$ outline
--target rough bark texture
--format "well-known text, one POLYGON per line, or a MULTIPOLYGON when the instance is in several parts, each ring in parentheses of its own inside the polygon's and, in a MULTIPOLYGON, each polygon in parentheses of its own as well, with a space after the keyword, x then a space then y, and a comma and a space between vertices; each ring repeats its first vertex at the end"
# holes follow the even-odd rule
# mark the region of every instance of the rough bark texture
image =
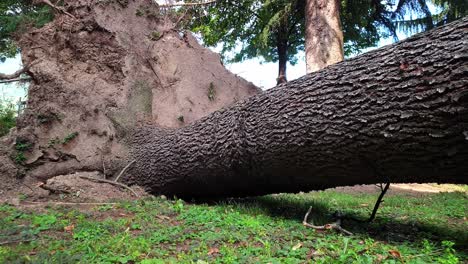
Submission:
POLYGON ((124 138, 134 127, 142 123, 149 123, 163 127, 182 127, 208 114, 259 92, 255 86, 227 71, 221 63, 220 56, 201 46, 191 34, 176 30, 173 19, 160 10, 153 0, 109 1, 85 0, 66 0, 53 21, 42 28, 26 32, 18 42, 21 47, 23 64, 29 65, 28 72, 32 78, 26 110, 18 119, 16 141, 24 147, 11 155, 27 169, 27 175, 43 179, 78 171, 104 171, 110 176, 120 171, 127 163, 128 152, 124 138))
POLYGON ((345 185, 366 184, 390 181, 394 183, 417 182, 468 183, 468 17, 462 20, 424 34, 417 35, 405 41, 378 49, 278 87, 210 115, 189 126, 173 131, 163 131, 147 126, 135 132, 133 155, 136 162, 130 170, 127 180, 146 187, 154 193, 175 194, 181 196, 231 196, 258 195, 267 193, 307 191, 345 185))
POLYGON ((342 61, 344 58, 343 47, 343 33, 341 27, 340 15, 339 11, 340 5, 340 1, 336 0, 307 0, 305 8, 305 33, 306 31, 305 46, 307 73, 315 72, 327 66, 342 61))

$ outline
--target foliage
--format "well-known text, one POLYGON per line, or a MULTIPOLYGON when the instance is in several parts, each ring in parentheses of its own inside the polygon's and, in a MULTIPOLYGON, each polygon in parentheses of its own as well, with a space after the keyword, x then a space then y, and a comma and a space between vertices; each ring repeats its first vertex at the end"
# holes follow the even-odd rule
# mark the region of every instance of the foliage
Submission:
POLYGON ((29 27, 41 27, 54 18, 50 8, 46 6, 37 7, 32 4, 33 0, 1 0, 0 5, 0 62, 3 62, 7 58, 14 57, 18 52, 18 48, 15 44, 14 39, 16 38, 29 27))
POLYGON ((10 103, 2 104, 2 102, 0 102, 0 137, 4 136, 4 135, 8 134, 9 130, 16 125, 16 113, 14 105, 10 103))
POLYGON ((261 57, 267 62, 273 62, 278 61, 278 42, 285 38, 288 46, 288 60, 293 64, 297 61, 295 56, 297 52, 304 49, 302 41, 304 29, 302 24, 303 14, 298 6, 302 2, 299 0, 257 0, 235 1, 222 0, 207 9, 207 15, 195 15, 191 25, 193 31, 201 33, 204 43, 209 46, 214 46, 222 42, 222 53, 225 59, 228 52, 235 50, 236 54, 231 58, 226 59, 230 62, 238 62, 247 59, 257 57, 261 57), (238 43, 241 44, 241 50, 236 50, 238 43))
MULTIPOLYGON (((197 11, 193 17, 191 27, 196 32, 200 33, 205 44, 211 46, 222 45, 222 54, 226 57, 234 51, 235 55, 225 60, 229 62, 237 62, 256 57, 261 57, 267 62, 278 62, 278 39, 286 36, 288 45, 287 60, 293 64, 297 61, 298 51, 304 50, 304 8, 305 0, 257 0, 237 1, 219 0, 216 4, 197 11), (286 27, 286 33, 282 33, 286 27), (240 43, 241 49, 237 48, 240 43)), ((430 13, 426 0, 341 0, 341 10, 340 15, 345 42, 344 46, 345 54, 350 55, 355 54, 366 48, 376 46, 380 39, 392 36, 397 39, 396 30, 403 30, 409 33, 423 31, 465 16, 468 11, 466 0, 430 0, 441 12, 436 14, 430 13)))
POLYGON ((64 145, 68 143, 74 139, 79 135, 79 132, 74 132, 69 134, 63 139, 62 144, 64 144, 64 145))
POLYGON ((297 195, 283 194, 256 198, 218 201, 211 204, 201 203, 188 203, 178 199, 150 198, 132 202, 121 202, 116 205, 102 205, 86 211, 59 206, 47 209, 39 209, 39 213, 6 205, 0 205, 0 242, 13 241, 18 242, 0 246, 0 262, 69 263, 279 263, 457 263, 468 257, 463 245, 467 238, 466 232, 468 225, 463 219, 468 211, 465 193, 443 193, 418 196, 400 194, 387 196, 375 222, 371 224, 344 221, 343 225, 356 235, 346 236, 332 232, 318 232, 304 227, 301 223, 304 213, 311 204, 314 208, 312 218, 319 224, 333 221, 330 215, 337 209, 345 209, 346 214, 364 218, 370 213, 376 194, 348 194, 330 190, 297 195))

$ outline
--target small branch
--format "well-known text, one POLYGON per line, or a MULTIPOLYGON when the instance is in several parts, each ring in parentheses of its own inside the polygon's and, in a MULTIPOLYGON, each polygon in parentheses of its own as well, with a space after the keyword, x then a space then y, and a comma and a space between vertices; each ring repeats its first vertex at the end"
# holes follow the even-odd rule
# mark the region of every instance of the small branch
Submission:
POLYGON ((19 78, 7 80, 0 80, 0 84, 5 83, 20 82, 24 81, 28 81, 32 80, 31 78, 27 77, 25 78, 19 78))
POLYGON ((81 203, 63 202, 34 202, 24 201, 20 203, 31 204, 44 204, 61 205, 116 205, 119 203, 81 203))
POLYGON ((160 4, 159 7, 162 8, 180 7, 185 7, 190 6, 188 7, 198 6, 202 6, 212 4, 217 2, 216 0, 212 0, 210 1, 195 3, 184 3, 166 4, 160 4))
POLYGON ((16 79, 20 77, 21 75, 22 74, 27 72, 28 68, 29 67, 25 67, 17 71, 12 74, 6 74, 0 73, 0 80, 7 80, 16 79))
POLYGON ((120 178, 131 165, 137 161, 135 160, 132 161, 125 167, 124 168, 116 178, 114 181, 114 182, 118 182, 118 181, 120 178))
POLYGON ((124 188, 128 190, 134 194, 134 196, 139 197, 139 195, 132 189, 128 186, 117 182, 103 179, 99 179, 85 176, 80 176, 80 178, 88 180, 93 181, 100 183, 107 183, 109 184, 118 186, 124 188))
POLYGON ((311 208, 310 206, 304 218, 303 223, 304 226, 317 230, 327 230, 334 229, 338 231, 347 235, 353 235, 352 233, 348 231, 341 227, 341 221, 339 218, 335 223, 327 224, 322 226, 318 226, 314 225, 313 221, 310 223, 308 223, 308 217, 312 210, 312 206, 311 208))
POLYGON ((383 203, 383 198, 388 190, 390 186, 390 182, 387 182, 384 188, 382 190, 382 185, 380 186, 381 188, 381 193, 378 198, 378 200, 377 200, 371 215, 370 218, 365 222, 372 222, 375 218, 376 214, 381 203, 382 201, 383 203))
POLYGON ((25 239, 21 240, 15 240, 0 242, 0 246, 2 246, 6 245, 19 243, 30 242, 35 240, 37 239, 25 239))

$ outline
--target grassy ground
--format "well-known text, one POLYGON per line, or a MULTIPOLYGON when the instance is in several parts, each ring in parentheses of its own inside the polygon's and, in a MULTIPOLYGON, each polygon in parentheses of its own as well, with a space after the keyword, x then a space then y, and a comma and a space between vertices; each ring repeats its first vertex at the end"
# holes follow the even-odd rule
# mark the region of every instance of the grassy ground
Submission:
POLYGON ((306 228, 300 223, 309 206, 313 206, 312 218, 318 223, 332 222, 331 213, 340 208, 345 214, 363 218, 368 216, 377 194, 348 194, 330 190, 324 192, 290 195, 274 195, 248 199, 220 201, 208 204, 154 198, 131 202, 120 202, 114 205, 89 206, 78 208, 55 206, 31 209, 25 208, 20 209, 7 205, 0 205, 0 245, 0 263, 198 263, 427 263, 462 263, 467 261, 468 224, 465 217, 468 211, 467 194, 462 192, 433 194, 416 197, 401 194, 387 196, 375 222, 371 224, 344 221, 343 227, 353 232, 353 236, 346 236, 330 231, 321 232, 306 228))

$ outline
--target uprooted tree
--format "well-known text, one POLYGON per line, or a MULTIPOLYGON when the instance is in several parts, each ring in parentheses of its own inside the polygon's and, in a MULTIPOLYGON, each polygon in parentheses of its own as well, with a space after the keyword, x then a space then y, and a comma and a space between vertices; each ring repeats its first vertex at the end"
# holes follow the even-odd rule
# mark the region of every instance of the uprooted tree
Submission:
MULTIPOLYGON (((219 57, 200 47, 189 34, 179 33, 154 11, 154 2, 140 0, 121 3, 85 1, 66 1, 64 9, 73 16, 63 14, 43 28, 29 32, 20 41, 23 59, 33 80, 29 93, 28 107, 18 123, 18 130, 8 138, 16 138, 16 156, 21 149, 26 158, 22 162, 28 176, 43 179, 70 172, 98 170, 112 176, 131 163, 122 180, 143 186, 154 193, 175 194, 181 196, 215 196, 254 195, 277 192, 297 192, 346 185, 385 182, 430 182, 467 183, 468 173, 468 24, 467 18, 396 44, 367 53, 257 95, 206 116, 209 112, 256 93, 255 87, 226 72, 219 62, 219 57)), ((11 163, 0 168, 12 174, 11 163)))
POLYGON ((297 192, 337 186, 383 182, 427 182, 468 183, 468 17, 425 34, 420 34, 398 44, 384 47, 275 88, 206 117, 187 127, 172 131, 160 131, 151 126, 138 129, 132 142, 134 165, 129 173, 129 179, 156 192, 192 196, 215 195, 252 195, 279 192, 297 192))

